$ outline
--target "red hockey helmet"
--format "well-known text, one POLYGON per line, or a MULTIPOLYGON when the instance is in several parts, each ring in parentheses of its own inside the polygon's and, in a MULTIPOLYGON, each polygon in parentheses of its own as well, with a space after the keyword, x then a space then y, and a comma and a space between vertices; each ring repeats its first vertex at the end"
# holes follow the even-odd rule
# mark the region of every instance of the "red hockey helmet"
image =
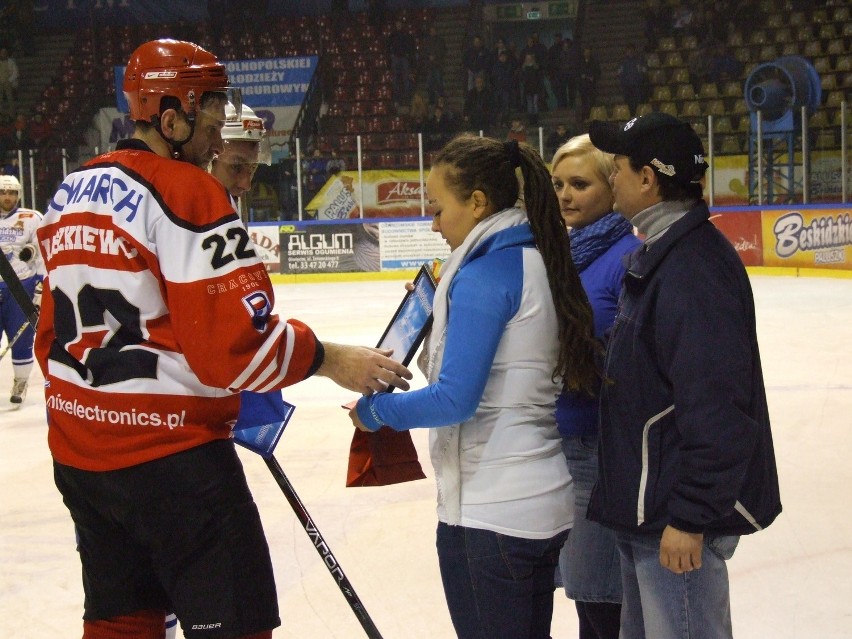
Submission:
POLYGON ((206 92, 221 92, 234 102, 239 114, 241 107, 239 89, 229 88, 225 66, 213 55, 194 43, 167 39, 145 42, 135 50, 131 56, 125 71, 123 90, 129 106, 131 120, 149 122, 160 115, 160 102, 165 95, 178 98, 183 109, 190 117, 194 117, 199 108, 202 95, 206 92))

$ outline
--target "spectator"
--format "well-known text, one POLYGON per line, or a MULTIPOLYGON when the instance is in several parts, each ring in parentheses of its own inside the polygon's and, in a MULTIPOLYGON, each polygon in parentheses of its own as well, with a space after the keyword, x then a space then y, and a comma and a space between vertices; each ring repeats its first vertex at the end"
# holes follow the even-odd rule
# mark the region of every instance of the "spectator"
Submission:
POLYGON ((742 64, 730 52, 727 48, 724 43, 716 43, 712 53, 708 73, 708 79, 713 82, 719 82, 734 79, 738 79, 742 71, 742 64))
MULTIPOLYGON (((430 111, 430 101, 422 88, 418 88, 414 92, 412 96, 409 108, 409 116, 413 122, 425 122, 429 115, 430 111)), ((415 130, 421 130, 416 128, 415 128, 415 130)))
POLYGON ((362 397, 349 413, 355 427, 372 432, 385 424, 398 431, 427 427, 438 489, 437 549, 441 577, 451 619, 459 639, 542 639, 549 636, 554 598, 554 576, 559 552, 572 524, 571 481, 555 422, 555 399, 561 388, 593 393, 598 385, 590 308, 571 258, 569 241, 545 164, 531 146, 467 134, 453 139, 434 159, 426 184, 430 209, 435 211, 432 226, 447 242, 452 252, 442 266, 434 301, 433 324, 420 358, 429 386, 406 393, 378 393, 362 397), (515 207, 522 196, 524 209, 515 207))
POLYGON ((0 112, 0 151, 5 156, 15 147, 10 145, 15 132, 14 121, 11 115, 0 112))
POLYGON ((463 55, 462 62, 467 75, 467 90, 471 91, 474 87, 476 76, 484 73, 488 73, 492 64, 490 52, 484 47, 481 36, 474 36, 471 47, 466 50, 463 55))
POLYGON ((423 52, 427 58, 431 54, 433 57, 434 63, 443 74, 443 69, 445 62, 447 50, 446 40, 438 33, 435 23, 431 23, 428 29, 427 35, 423 43, 423 52))
POLYGON ((435 103, 435 107, 440 107, 443 111, 444 116, 452 123, 455 128, 457 125, 457 118, 455 113, 450 106, 447 101, 446 97, 443 95, 439 95, 435 103))
POLYGON ((572 109, 576 107, 582 59, 578 45, 571 38, 567 38, 563 43, 561 58, 561 65, 566 70, 567 106, 572 109))
POLYGON ((393 78, 392 83, 393 100, 397 109, 402 105, 407 103, 411 96, 412 76, 412 69, 415 68, 416 40, 407 30, 399 18, 394 22, 394 28, 388 38, 388 50, 390 61, 390 66, 393 78))
POLYGON ((511 122, 510 127, 507 133, 507 141, 523 142, 527 142, 527 135, 524 123, 521 118, 514 118, 511 122))
POLYGON ((424 128, 425 136, 424 144, 428 150, 437 150, 443 147, 455 132, 455 123, 450 113, 446 112, 440 104, 436 104, 433 108, 433 113, 427 121, 424 128))
POLYGON ((17 113, 13 122, 12 129, 6 144, 7 148, 12 149, 29 149, 35 146, 30 129, 29 122, 24 113, 17 113))
POLYGON ((0 46, 0 113, 12 116, 15 112, 16 97, 19 73, 17 65, 14 59, 10 56, 7 48, 0 46))
POLYGON ((496 113, 496 119, 499 124, 504 125, 513 106, 513 97, 517 92, 517 66, 509 57, 508 49, 503 48, 498 51, 496 60, 491 69, 491 82, 494 94, 496 113))
POLYGON ((527 37, 526 44, 519 52, 519 59, 523 62, 528 54, 532 54, 535 61, 543 71, 547 64, 547 58, 548 52, 546 47, 540 42, 538 33, 534 33, 527 37))
POLYGON ((486 84, 484 75, 480 74, 475 78, 474 87, 466 96, 464 107, 464 117, 466 128, 473 131, 482 131, 487 135, 493 125, 493 115, 494 103, 493 94, 486 84))
POLYGON ((545 148, 547 155, 552 156, 555 154, 556 150, 573 137, 574 134, 568 130, 566 124, 560 122, 548 136, 545 142, 545 148))
POLYGON ((531 52, 527 52, 519 73, 519 77, 522 94, 526 108, 526 112, 528 116, 528 124, 537 126, 541 104, 545 94, 544 77, 544 72, 536 60, 535 54, 531 52))
POLYGON ((579 94, 581 106, 580 120, 587 120, 592 106, 596 105, 597 99, 597 85, 600 74, 600 66, 589 47, 584 47, 580 63, 579 82, 579 94))
POLYGON ((52 128, 49 122, 46 120, 41 112, 35 111, 32 115, 30 123, 30 134, 34 143, 38 146, 42 145, 49 137, 52 132, 52 128))
POLYGON ((326 170, 327 160, 323 157, 320 149, 315 148, 310 150, 308 157, 302 160, 302 177, 305 188, 307 199, 310 200, 322 187, 326 181, 326 170))
MULTIPOLYGON (((580 639, 618 639, 622 595, 620 565, 615 532, 587 519, 586 514, 589 499, 598 475, 598 396, 565 392, 557 400, 556 417, 569 470, 574 482, 575 508, 575 525, 561 553, 559 574, 567 596, 574 600, 579 620, 580 639)), ((613 195, 609 180, 614 168, 613 156, 602 152, 592 145, 587 134, 570 139, 555 152, 552 163, 552 180, 569 233, 572 256, 592 308, 596 337, 604 343, 615 319, 624 272, 623 257, 640 246, 630 223, 613 210, 613 195)))
POLYGON ((386 0, 367 0, 367 10, 368 24, 380 31, 384 25, 386 10, 386 0))
POLYGON ((348 24, 350 19, 349 4, 349 0, 331 0, 330 9, 332 25, 336 33, 340 33, 348 24))
POLYGON ((636 46, 632 43, 628 43, 626 47, 626 53, 619 66, 617 72, 625 102, 631 115, 635 115, 639 103, 643 101, 643 88, 646 82, 647 68, 642 57, 637 51, 636 46))
POLYGON ((547 72, 552 90, 556 99, 556 107, 563 108, 567 107, 567 79, 568 73, 567 60, 564 55, 565 42, 562 38, 561 33, 556 33, 554 37, 554 42, 548 50, 547 72))
POLYGON ((616 210, 633 224, 645 239, 641 248, 629 256, 620 298, 618 318, 610 334, 600 400, 600 474, 588 508, 589 519, 617 531, 623 589, 620 639, 669 638, 732 639, 728 562, 741 536, 767 528, 781 511, 777 472, 756 331, 754 300, 746 269, 732 245, 712 223, 702 195, 706 164, 701 140, 689 124, 660 112, 637 118, 629 128, 615 122, 592 122, 588 134, 597 148, 615 155, 616 166, 611 178, 616 210))
POLYGON ((433 105, 438 96, 443 94, 445 90, 444 80, 442 66, 435 57, 434 52, 427 52, 424 73, 426 89, 429 103, 433 105))
POLYGON ((330 153, 331 157, 327 160, 325 168, 326 172, 326 181, 341 172, 346 170, 346 163, 344 159, 339 156, 336 148, 332 146, 330 153))

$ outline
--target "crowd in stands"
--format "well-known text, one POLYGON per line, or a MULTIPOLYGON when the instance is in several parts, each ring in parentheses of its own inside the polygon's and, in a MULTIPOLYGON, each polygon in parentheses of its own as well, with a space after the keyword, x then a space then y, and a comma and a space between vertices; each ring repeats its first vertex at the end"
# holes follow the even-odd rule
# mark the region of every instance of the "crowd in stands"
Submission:
MULTIPOLYGON (((645 0, 644 38, 626 44, 617 70, 619 95, 598 95, 602 68, 589 46, 566 27, 545 29, 516 42, 471 30, 459 50, 451 51, 435 24, 433 9, 389 11, 382 0, 369 0, 366 12, 349 12, 344 1, 335 0, 336 9, 330 16, 278 17, 268 21, 246 20, 243 15, 212 12, 222 18, 205 24, 141 25, 104 30, 82 29, 75 44, 76 55, 65 61, 35 107, 23 111, 5 98, 4 81, 15 56, 23 54, 19 42, 20 25, 28 20, 24 6, 32 3, 13 0, 3 5, 0 31, 0 77, 0 160, 12 149, 50 149, 50 166, 58 165, 58 150, 67 147, 72 153, 95 109, 115 103, 113 65, 124 63, 133 43, 164 34, 197 42, 226 59, 319 54, 324 63, 324 105, 309 142, 302 145, 308 165, 301 166, 303 187, 308 195, 328 172, 325 164, 343 161, 349 171, 356 169, 355 135, 361 135, 364 168, 413 168, 417 166, 417 133, 422 133, 426 158, 459 131, 480 131, 490 136, 526 139, 527 129, 536 130, 534 145, 538 146, 537 127, 544 121, 547 153, 566 135, 579 133, 588 119, 622 119, 644 112, 669 108, 658 88, 678 90, 689 84, 696 99, 709 85, 737 85, 734 121, 748 119, 742 110, 742 84, 756 53, 744 57, 735 42, 747 42, 771 16, 760 18, 767 0, 724 0, 709 4, 693 1, 645 0), (678 68, 660 64, 666 42, 673 42, 684 60, 678 68), (543 112, 565 111, 565 130, 557 132, 554 117, 542 117, 543 112), (449 59, 461 63, 460 76, 447 77, 449 59), (460 80, 464 93, 448 97, 450 85, 457 87, 460 80)), ((816 7, 837 5, 837 0, 784 0, 786 8, 813 16, 816 7)), ((689 115, 695 122, 706 115, 703 104, 689 115)), ((733 111, 734 96, 722 108, 733 111)), ((848 41, 839 59, 848 57, 848 41)), ((679 102, 676 115, 685 116, 679 102)), ((44 179, 52 178, 38 165, 44 179)), ((735 128, 744 137, 741 121, 735 128)))
POLYGON ((600 69, 590 50, 583 51, 573 39, 564 37, 562 33, 555 33, 549 45, 542 43, 540 33, 532 33, 520 49, 513 43, 498 37, 492 48, 488 47, 479 36, 474 36, 463 56, 463 63, 467 77, 467 93, 464 110, 464 122, 468 128, 489 133, 495 128, 505 128, 513 114, 524 113, 528 125, 537 126, 541 111, 573 107, 582 104, 581 117, 588 114, 588 109, 594 102, 600 69))

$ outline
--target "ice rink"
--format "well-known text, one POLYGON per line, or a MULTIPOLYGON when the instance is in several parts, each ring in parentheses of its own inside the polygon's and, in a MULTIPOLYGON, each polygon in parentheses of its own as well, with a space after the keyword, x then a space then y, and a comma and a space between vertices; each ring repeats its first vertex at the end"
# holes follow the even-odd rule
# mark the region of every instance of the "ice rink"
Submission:
MULTIPOLYGON (((852 283, 852 279, 799 278, 756 275, 752 277, 757 307, 758 329, 775 442, 784 512, 767 531, 744 538, 730 564, 734 634, 739 639, 832 639, 852 636, 852 283)), ((312 379, 284 391, 286 399, 298 407, 275 454, 384 639, 450 639, 454 636, 443 597, 434 546, 435 492, 424 432, 413 433, 427 480, 383 488, 344 488, 352 426, 340 405, 354 396, 323 379, 312 379)), ((39 370, 32 374, 29 395, 20 411, 7 411, 12 368, 7 354, 0 367, 0 637, 26 639, 72 638, 81 636, 82 588, 72 526, 52 479, 39 370)), ((282 626, 273 633, 276 639, 355 639, 366 636, 261 458, 241 449, 241 456, 269 538, 278 584, 282 626)), ((373 345, 403 296, 402 280, 276 285, 277 311, 309 323, 323 340, 373 345)), ((576 639, 577 625, 573 603, 557 591, 552 632, 554 639, 576 639)), ((414 383, 424 384, 419 372, 414 383)))

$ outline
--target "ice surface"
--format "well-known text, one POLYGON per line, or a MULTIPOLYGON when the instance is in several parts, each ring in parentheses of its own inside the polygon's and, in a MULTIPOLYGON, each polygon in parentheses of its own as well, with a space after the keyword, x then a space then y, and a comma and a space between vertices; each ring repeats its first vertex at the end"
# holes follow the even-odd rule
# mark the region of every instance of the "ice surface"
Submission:
MULTIPOLYGON (((744 538, 730 564, 734 634, 739 639, 832 639, 852 636, 852 512, 849 495, 852 473, 852 280, 753 276, 760 340, 785 511, 767 531, 744 538)), ((427 480, 381 488, 344 488, 351 425, 340 405, 354 396, 324 379, 312 379, 286 390, 285 398, 297 407, 275 455, 385 639, 450 639, 454 636, 442 592, 434 546, 435 492, 424 432, 413 433, 427 480)), ((0 637, 52 639, 81 636, 82 590, 72 525, 52 480, 39 371, 32 375, 29 395, 20 411, 6 411, 12 374, 8 355, 0 364, 0 637)), ((276 570, 283 626, 274 632, 275 639, 355 639, 366 636, 261 458, 241 448, 240 453, 265 525, 276 570)), ((402 281, 276 285, 277 312, 308 322, 323 340, 374 345, 403 295, 402 281)), ((557 592, 552 629, 553 639, 574 639, 578 633, 573 603, 557 592)))

